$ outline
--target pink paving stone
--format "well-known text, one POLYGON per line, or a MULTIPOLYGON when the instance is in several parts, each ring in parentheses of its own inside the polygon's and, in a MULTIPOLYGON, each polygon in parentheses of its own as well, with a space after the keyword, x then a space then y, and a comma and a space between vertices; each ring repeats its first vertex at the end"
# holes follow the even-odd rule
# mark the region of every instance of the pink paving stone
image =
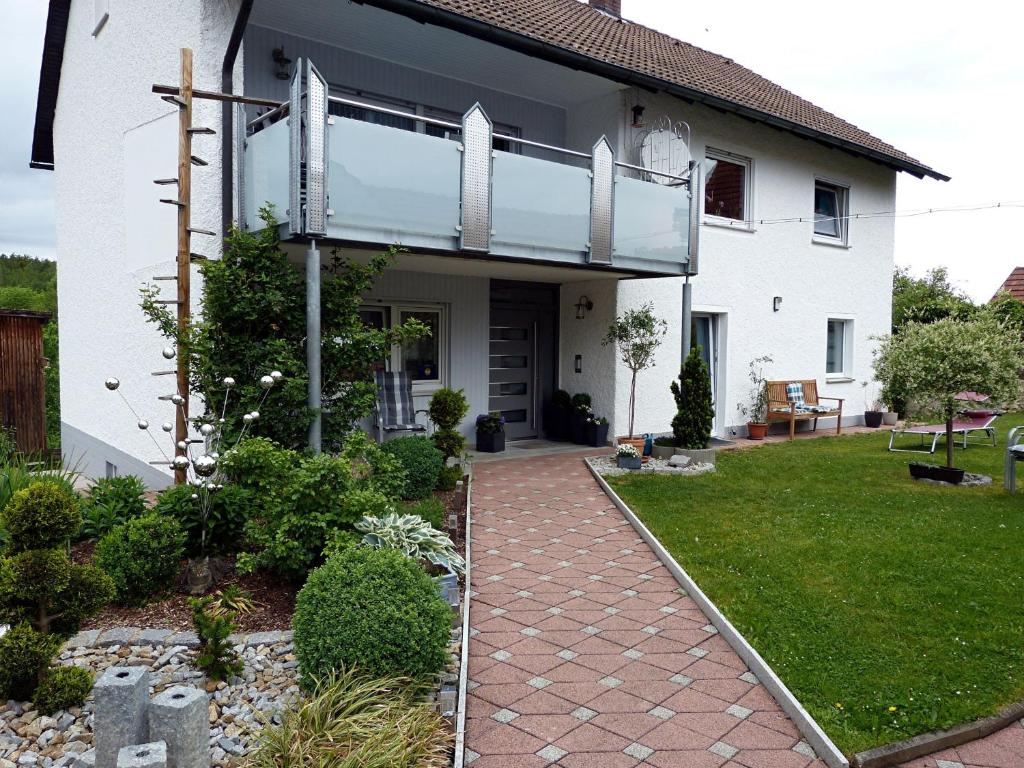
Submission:
POLYGON ((708 620, 690 598, 678 594, 676 582, 601 491, 577 454, 479 464, 475 474, 473 504, 473 589, 481 594, 471 600, 470 625, 481 633, 469 640, 470 678, 481 685, 468 694, 467 748, 481 755, 472 768, 532 767, 550 763, 534 754, 550 743, 568 752, 553 765, 563 768, 630 768, 640 761, 621 751, 635 742, 656 750, 644 763, 663 768, 676 765, 691 768, 753 768, 747 763, 775 757, 782 768, 809 761, 788 749, 796 741, 795 729, 764 689, 736 679, 747 669, 722 638, 702 631, 708 620), (745 725, 739 735, 757 749, 742 750, 730 762, 705 750, 715 741, 745 725), (739 720, 724 711, 736 701, 777 720, 739 720), (506 725, 489 718, 502 707, 520 715, 506 725), (695 681, 688 689, 667 679, 683 671, 695 681), (677 713, 664 720, 647 713, 659 704, 677 713), (581 705, 598 713, 586 722, 572 715, 581 705), (701 660, 685 652, 698 644, 710 654, 701 660), (488 657, 498 649, 513 654, 505 663, 488 657), (598 681, 608 677, 623 681, 614 688, 598 681), (534 638, 519 633, 525 627, 540 630, 534 638), (602 630, 596 635, 580 631, 589 626, 602 630), (759 749, 786 741, 786 748, 759 749), (643 631, 646 626, 660 629, 658 635, 643 631), (555 655, 567 648, 578 656, 555 655), (495 617, 493 608, 508 611, 495 617))
POLYGON ((792 751, 774 750, 743 750, 732 759, 747 768, 805 768, 812 761, 805 756, 792 751))
POLYGON ((728 732, 725 740, 731 745, 740 749, 757 750, 774 750, 789 749, 795 744, 796 739, 752 722, 744 721, 728 732))

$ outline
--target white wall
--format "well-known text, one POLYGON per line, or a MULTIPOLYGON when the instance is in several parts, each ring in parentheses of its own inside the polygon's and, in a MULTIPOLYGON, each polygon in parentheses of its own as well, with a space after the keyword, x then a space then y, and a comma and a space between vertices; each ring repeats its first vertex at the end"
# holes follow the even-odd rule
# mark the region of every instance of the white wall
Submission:
POLYGON ((593 411, 598 415, 606 417, 611 425, 608 433, 614 434, 616 409, 615 402, 616 375, 614 350, 600 342, 616 314, 616 280, 594 280, 562 284, 560 294, 559 387, 572 394, 585 393, 591 394, 593 411), (576 319, 576 304, 584 294, 593 302, 593 309, 587 312, 583 320, 576 319), (575 355, 580 355, 582 372, 575 373, 575 355))
MULTIPOLYGON (((174 275, 175 244, 172 229, 160 223, 174 217, 174 208, 138 196, 150 187, 154 169, 170 163, 169 176, 174 176, 175 145, 165 146, 160 118, 176 111, 150 91, 154 83, 176 84, 180 79, 179 47, 193 48, 195 87, 219 91, 221 62, 238 1, 212 3, 190 0, 177 3, 119 3, 111 7, 109 20, 95 38, 92 2, 74 2, 71 7, 54 129, 57 257, 61 332, 61 395, 65 450, 91 474, 102 473, 105 459, 118 464, 120 472, 143 472, 146 462, 161 456, 122 401, 102 386, 106 376, 121 378, 123 394, 154 427, 159 440, 171 446, 158 424, 174 418, 170 404, 157 402, 155 396, 173 391, 173 377, 153 377, 150 372, 169 368, 160 353, 164 341, 144 321, 139 307, 138 286, 156 275, 174 275), (126 467, 125 453, 137 458, 141 464, 126 467), (147 233, 147 222, 157 222, 147 233)), ((194 152, 211 163, 193 171, 193 224, 204 229, 220 229, 220 135, 195 137, 194 152)), ((220 105, 197 101, 193 122, 220 130, 220 105)), ((195 236, 193 251, 219 256, 219 238, 195 236)), ((165 295, 173 296, 174 282, 164 282, 165 295)), ((174 187, 160 188, 172 198, 174 187)), ((235 82, 241 87, 240 61, 235 82)))
MULTIPOLYGON (((728 324, 728 346, 723 352, 724 397, 719 410, 726 426, 746 421, 737 412, 737 404, 748 396, 747 365, 755 356, 770 355, 775 361, 766 371, 769 378, 816 378, 821 394, 846 398, 843 415, 860 416, 865 408, 860 380, 872 379, 873 336, 888 332, 890 326, 893 220, 885 218, 851 220, 848 248, 812 243, 812 223, 757 224, 750 232, 707 225, 701 228, 700 274, 693 280, 693 310, 724 313, 728 324), (826 322, 829 317, 850 318, 854 323, 852 381, 828 381, 825 372, 826 322), (772 312, 772 297, 783 297, 781 312, 772 312)), ((692 149, 696 160, 702 160, 707 145, 753 158, 753 218, 768 219, 812 215, 814 178, 826 178, 850 186, 849 211, 854 212, 894 210, 895 204, 895 171, 758 124, 664 97, 645 97, 647 119, 666 113, 689 122, 693 131, 692 149)), ((679 368, 681 353, 681 279, 669 279, 622 281, 619 290, 619 311, 652 300, 656 313, 670 322, 671 330, 657 357, 657 368, 640 376, 643 386, 637 409, 637 431, 667 432, 674 406, 667 388, 679 368)), ((628 370, 618 365, 616 393, 617 415, 625 412, 628 395, 628 370)))

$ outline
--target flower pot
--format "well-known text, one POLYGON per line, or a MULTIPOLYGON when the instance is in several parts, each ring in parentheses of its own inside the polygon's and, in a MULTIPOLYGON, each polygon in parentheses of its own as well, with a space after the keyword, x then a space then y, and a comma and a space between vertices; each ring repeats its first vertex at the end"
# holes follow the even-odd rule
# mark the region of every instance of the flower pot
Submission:
POLYGON ((588 423, 586 427, 587 444, 594 447, 601 447, 606 445, 608 441, 608 435, 609 425, 605 423, 588 423))
POLYGON ((570 439, 570 411, 562 407, 552 404, 548 404, 544 410, 544 431, 547 439, 555 441, 566 441, 570 439))
POLYGON ((617 466, 624 469, 637 470, 641 469, 642 462, 640 457, 617 456, 617 466))
POLYGON ((962 482, 964 477, 965 469, 949 468, 927 463, 917 462, 910 462, 909 467, 910 475, 916 479, 928 479, 953 484, 958 484, 962 482))
POLYGON ((670 445, 662 445, 655 441, 652 447, 652 452, 651 454, 653 458, 666 460, 680 452, 676 446, 670 445))
POLYGON ((883 418, 883 413, 880 411, 865 411, 864 414, 865 426, 872 428, 877 428, 881 426, 883 418))
POLYGON ((481 452, 493 453, 505 451, 505 432, 484 432, 476 431, 476 451, 481 452))
POLYGON ((585 413, 575 410, 571 412, 570 421, 570 436, 571 442, 578 444, 587 444, 587 418, 585 413))
POLYGON ((896 426, 898 422, 898 413, 894 411, 887 411, 882 413, 882 421, 883 425, 888 426, 896 426))
POLYGON ((768 430, 768 423, 747 422, 748 438, 752 440, 761 440, 765 438, 768 430))

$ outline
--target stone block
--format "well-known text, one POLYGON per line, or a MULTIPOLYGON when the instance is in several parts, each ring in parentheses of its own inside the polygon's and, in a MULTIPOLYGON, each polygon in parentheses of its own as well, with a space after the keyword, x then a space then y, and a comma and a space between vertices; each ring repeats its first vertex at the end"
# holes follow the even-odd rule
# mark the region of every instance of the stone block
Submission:
POLYGON ((141 744, 148 742, 148 710, 149 669, 143 666, 108 667, 99 678, 94 687, 94 727, 97 768, 114 768, 122 747, 141 744))
POLYGON ((207 693, 196 688, 184 686, 174 686, 163 691, 151 701, 149 709, 149 739, 166 742, 167 768, 210 768, 209 748, 210 732, 208 710, 209 703, 207 693))
POLYGON ((116 768, 167 768, 167 754, 165 742, 160 741, 131 745, 121 748, 117 756, 116 768))
POLYGON ((668 461, 668 465, 672 467, 682 468, 687 467, 692 463, 691 459, 689 456, 681 454, 674 454, 668 461))

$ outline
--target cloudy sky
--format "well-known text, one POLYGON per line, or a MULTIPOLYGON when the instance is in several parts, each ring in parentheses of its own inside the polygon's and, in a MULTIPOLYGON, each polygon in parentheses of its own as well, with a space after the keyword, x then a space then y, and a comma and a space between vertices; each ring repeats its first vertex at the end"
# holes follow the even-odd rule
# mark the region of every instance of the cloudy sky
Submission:
MULTIPOLYGON (((907 210, 1005 202, 1024 203, 1024 162, 1019 126, 1024 124, 1024 66, 1019 32, 1024 24, 1024 4, 982 1, 964 4, 866 0, 855 4, 738 0, 728 3, 672 2, 668 0, 623 0, 623 15, 733 59, 869 131, 950 176, 950 183, 899 176, 897 208, 907 210)), ((0 142, 0 252, 20 252, 54 258, 52 173, 27 169, 46 6, 44 0, 0 0, 0 17, 6 21, 5 49, 13 65, 0 78, 0 103, 4 104, 5 134, 0 142)), ((977 300, 987 299, 1013 267, 1024 262, 1020 233, 1024 228, 1024 207, 937 214, 897 219, 896 261, 919 273, 932 266, 947 265, 955 282, 977 300)))

